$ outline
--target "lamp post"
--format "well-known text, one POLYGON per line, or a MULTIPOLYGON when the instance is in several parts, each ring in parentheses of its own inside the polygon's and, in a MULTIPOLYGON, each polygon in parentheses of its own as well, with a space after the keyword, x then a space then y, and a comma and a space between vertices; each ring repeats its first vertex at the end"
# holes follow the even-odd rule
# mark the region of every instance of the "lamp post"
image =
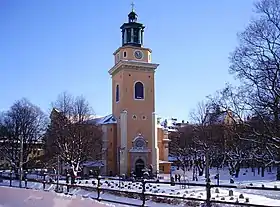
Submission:
POLYGON ((207 148, 205 157, 206 165, 206 174, 205 172, 206 176, 206 206, 209 207, 211 206, 211 202, 210 201, 211 195, 210 176, 209 167, 210 169, 209 160, 209 148, 208 150, 207 148))
POLYGON ((20 136, 20 156, 19 171, 20 176, 19 178, 20 180, 19 185, 20 189, 22 187, 22 183, 23 175, 22 177, 23 171, 23 137, 22 135, 18 135, 20 136))
POLYGON ((59 167, 60 157, 58 154, 57 159, 57 168, 56 172, 57 176, 57 191, 58 193, 59 183, 59 167))

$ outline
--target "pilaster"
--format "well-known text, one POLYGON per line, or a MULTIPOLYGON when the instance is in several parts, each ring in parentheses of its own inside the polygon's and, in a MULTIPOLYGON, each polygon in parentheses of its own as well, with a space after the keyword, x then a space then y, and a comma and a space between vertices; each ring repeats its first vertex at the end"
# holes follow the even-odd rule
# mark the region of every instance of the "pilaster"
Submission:
POLYGON ((120 147, 118 150, 120 161, 120 174, 126 174, 127 172, 127 162, 128 162, 127 158, 128 154, 127 143, 127 110, 126 112, 125 110, 121 112, 120 117, 120 126, 121 138, 120 147))
POLYGON ((155 112, 153 112, 152 115, 152 164, 154 171, 154 172, 158 172, 159 168, 159 154, 158 143, 157 126, 157 116, 155 112))

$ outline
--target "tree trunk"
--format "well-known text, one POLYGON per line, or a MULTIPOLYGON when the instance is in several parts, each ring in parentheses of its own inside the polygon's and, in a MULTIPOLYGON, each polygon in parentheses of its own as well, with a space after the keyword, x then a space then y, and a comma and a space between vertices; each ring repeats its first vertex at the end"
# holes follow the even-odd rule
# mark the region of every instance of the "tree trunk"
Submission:
POLYGON ((265 167, 261 167, 261 177, 264 177, 265 171, 265 167))
POLYGON ((240 165, 238 162, 236 165, 235 174, 235 178, 238 178, 239 177, 240 169, 240 165))
POLYGON ((279 181, 280 181, 280 166, 277 167, 277 171, 276 180, 279 181))
POLYGON ((202 167, 198 167, 199 175, 199 176, 203 176, 204 170, 205 169, 201 166, 202 167))

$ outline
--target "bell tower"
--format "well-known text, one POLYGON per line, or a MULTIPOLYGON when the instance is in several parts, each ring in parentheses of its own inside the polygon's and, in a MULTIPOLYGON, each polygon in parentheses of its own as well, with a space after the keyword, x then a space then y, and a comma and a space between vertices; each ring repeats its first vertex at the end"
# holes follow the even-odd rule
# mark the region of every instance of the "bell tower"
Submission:
POLYGON ((120 27, 122 36, 122 45, 113 53, 115 62, 114 66, 109 70, 112 80, 112 111, 117 120, 118 130, 117 140, 118 164, 119 174, 128 174, 132 172, 139 175, 143 173, 142 169, 152 167, 154 172, 158 170, 158 159, 157 133, 157 119, 155 113, 155 83, 154 74, 159 64, 151 63, 151 49, 143 47, 144 33, 145 26, 137 21, 138 17, 134 9, 134 5, 132 5, 132 9, 128 16, 128 21, 120 27))
POLYGON ((134 5, 132 2, 132 10, 128 15, 128 22, 123 24, 121 27, 122 33, 122 46, 131 45, 129 46, 141 47, 143 44, 143 38, 144 30, 145 26, 142 24, 137 22, 137 19, 138 17, 134 10, 134 5))

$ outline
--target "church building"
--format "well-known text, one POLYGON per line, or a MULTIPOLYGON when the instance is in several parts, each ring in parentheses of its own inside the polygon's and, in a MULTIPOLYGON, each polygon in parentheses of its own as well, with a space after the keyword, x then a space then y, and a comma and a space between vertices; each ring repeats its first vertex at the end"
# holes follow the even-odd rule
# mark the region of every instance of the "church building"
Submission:
POLYGON ((132 7, 132 11, 128 14, 128 21, 121 26, 121 36, 122 44, 114 53, 114 64, 109 71, 112 81, 112 114, 104 117, 95 118, 88 121, 101 126, 103 133, 103 147, 102 160, 98 162, 100 169, 102 175, 130 175, 132 171, 137 176, 141 176, 145 170, 149 169, 156 173, 170 173, 171 164, 168 160, 169 148, 168 129, 161 126, 155 112, 155 72, 160 64, 152 63, 152 50, 143 46, 144 38, 144 25, 137 21, 138 16, 132 7))
POLYGON ((155 72, 160 64, 152 63, 152 50, 143 46, 144 40, 144 25, 137 21, 138 16, 132 7, 132 11, 128 14, 128 21, 120 27, 122 44, 114 53, 114 66, 109 70, 112 80, 112 115, 95 119, 96 122, 102 125, 103 133, 104 148, 105 152, 103 158, 104 165, 103 174, 129 174, 133 172, 137 175, 141 174, 144 168, 149 168, 152 166, 154 173, 170 173, 171 162, 168 162, 169 147, 168 130, 161 126, 157 118, 155 111, 155 72))

